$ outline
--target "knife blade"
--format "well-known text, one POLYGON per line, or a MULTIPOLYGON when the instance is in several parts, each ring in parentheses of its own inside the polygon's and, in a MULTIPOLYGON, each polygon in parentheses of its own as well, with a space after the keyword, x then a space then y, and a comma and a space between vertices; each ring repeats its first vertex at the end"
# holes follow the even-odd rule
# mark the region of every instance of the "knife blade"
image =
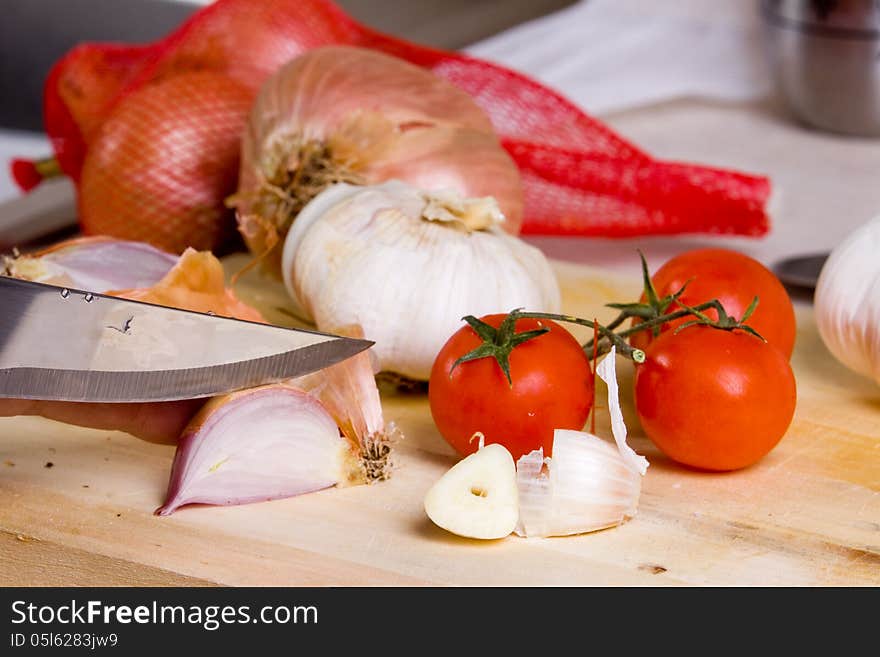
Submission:
POLYGON ((353 356, 374 344, 369 341, 349 338, 308 330, 287 328, 171 308, 78 290, 0 276, 0 397, 72 401, 122 402, 167 401, 209 396, 301 376, 353 356))

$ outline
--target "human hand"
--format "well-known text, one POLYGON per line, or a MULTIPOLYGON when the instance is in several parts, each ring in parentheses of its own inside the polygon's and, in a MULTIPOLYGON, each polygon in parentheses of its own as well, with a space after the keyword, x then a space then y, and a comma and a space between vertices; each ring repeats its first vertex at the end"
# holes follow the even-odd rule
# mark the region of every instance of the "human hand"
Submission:
POLYGON ((125 403, 103 403, 5 399, 0 399, 0 417, 25 416, 39 416, 58 421, 85 427, 106 430, 121 430, 149 442, 171 444, 176 442, 185 426, 206 400, 198 399, 167 402, 125 403))

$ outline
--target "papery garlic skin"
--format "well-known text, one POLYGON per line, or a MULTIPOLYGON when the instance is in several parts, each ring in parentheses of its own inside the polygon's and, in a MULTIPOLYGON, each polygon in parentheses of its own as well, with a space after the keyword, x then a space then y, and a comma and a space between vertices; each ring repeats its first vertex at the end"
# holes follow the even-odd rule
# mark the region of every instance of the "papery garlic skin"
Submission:
POLYGON ((165 503, 157 511, 157 515, 169 515, 182 506, 195 503, 218 505, 241 504, 289 497, 347 483, 357 460, 348 441, 340 435, 336 422, 318 400, 305 392, 280 384, 274 384, 213 398, 193 419, 181 437, 175 457, 165 503))
POLYGON ((649 465, 645 457, 637 454, 626 442, 627 432, 619 399, 619 389, 616 371, 616 347, 612 346, 608 354, 596 367, 596 373, 602 381, 606 383, 608 406, 611 421, 612 433, 621 458, 629 468, 640 475, 644 475, 649 465))
POLYGON ((380 368, 417 380, 428 380, 434 359, 445 342, 461 325, 461 317, 471 314, 478 316, 523 307, 536 311, 559 312, 560 292, 555 275, 542 252, 500 229, 500 214, 491 199, 465 200, 449 192, 430 194, 398 180, 364 188, 342 184, 326 189, 303 209, 286 237, 282 258, 282 272, 296 311, 319 328, 349 324, 361 325, 367 338, 376 342, 373 351, 380 368), (474 231, 468 227, 482 211, 486 228, 474 231))
POLYGON ((880 215, 849 235, 843 242, 833 249, 819 276, 814 299, 815 315, 820 336, 831 353, 842 363, 852 370, 880 382, 880 215))

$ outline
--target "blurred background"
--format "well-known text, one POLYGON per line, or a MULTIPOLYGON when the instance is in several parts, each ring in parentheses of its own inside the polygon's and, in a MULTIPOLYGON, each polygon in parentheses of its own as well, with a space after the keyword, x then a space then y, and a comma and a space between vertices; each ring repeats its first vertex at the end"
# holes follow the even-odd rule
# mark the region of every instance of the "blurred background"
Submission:
MULTIPOLYGON (((875 0, 680 0, 658 3, 628 0, 338 0, 338 4, 361 22, 412 41, 467 52, 523 72, 556 89, 647 152, 659 158, 735 169, 770 177, 775 192, 770 207, 774 229, 766 239, 724 238, 727 244, 770 263, 793 253, 825 252, 852 229, 880 211, 880 187, 875 180, 880 167, 880 115, 880 3, 875 0)), ((48 215, 64 201, 69 215, 71 191, 44 185, 37 197, 21 201, 6 169, 12 156, 39 157, 50 152, 40 131, 42 83, 51 64, 77 42, 89 40, 150 41, 168 32, 199 6, 182 0, 0 0, 0 204, 0 237, 13 212, 48 215)), ((632 240, 616 240, 612 249, 601 239, 529 238, 553 257, 612 267, 634 248, 632 240)), ((658 262, 681 250, 714 241, 712 236, 637 239, 658 262)))
MULTIPOLYGON (((80 41, 97 41, 150 42, 168 33, 201 5, 209 4, 208 0, 0 0, 0 99, 0 126, 39 131, 42 125, 40 106, 43 79, 53 63, 80 41)), ((573 4, 572 0, 340 0, 336 3, 360 21, 377 29, 421 43, 449 49, 458 49, 514 26, 573 4)))

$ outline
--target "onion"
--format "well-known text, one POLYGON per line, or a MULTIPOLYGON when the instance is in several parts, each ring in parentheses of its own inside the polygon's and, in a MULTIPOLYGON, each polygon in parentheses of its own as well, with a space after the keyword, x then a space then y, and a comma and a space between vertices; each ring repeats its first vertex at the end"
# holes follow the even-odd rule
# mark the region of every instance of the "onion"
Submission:
POLYGON ((453 189, 466 197, 494 196, 505 215, 505 230, 518 233, 522 218, 522 190, 518 169, 495 135, 490 120, 466 93, 423 69, 390 56, 354 47, 323 47, 294 59, 265 82, 251 111, 242 146, 238 191, 234 198, 240 230, 250 250, 260 257, 275 251, 266 263, 270 270, 280 274, 280 251, 277 247, 300 209, 326 186, 339 182, 373 184, 396 178, 425 190, 453 189))
MULTIPOLYGON (((393 465, 390 443, 397 432, 393 426, 386 426, 368 352, 363 353, 314 373, 286 383, 261 387, 215 398, 196 416, 184 432, 176 452, 166 502, 156 513, 168 515, 184 504, 195 503, 230 505, 288 497, 339 485, 368 484, 389 478, 393 465)), ((336 332, 361 338, 361 330, 354 327, 336 332)))
MULTIPOLYGON (((164 516, 187 503, 234 504, 292 496, 341 484, 371 483, 389 478, 393 465, 390 443, 399 434, 393 425, 386 426, 369 351, 290 382, 241 391, 211 399, 186 427, 180 439, 174 461, 166 502, 158 512, 164 516)), ((213 254, 188 249, 178 258, 144 244, 103 238, 75 239, 34 255, 5 258, 5 273, 32 280, 77 287, 146 302, 256 321, 264 321, 259 312, 239 300, 225 285, 223 267, 213 254)), ((55 406, 49 416, 87 426, 107 426, 112 414, 100 412, 87 419, 76 403, 66 409, 55 406)), ((150 411, 164 414, 155 421, 163 426, 178 417, 181 405, 154 404, 150 411)), ((336 329, 336 334, 364 337, 359 326, 336 329)))
POLYGON ((201 252, 188 248, 161 280, 147 288, 122 290, 110 290, 108 294, 138 301, 204 313, 209 312, 222 316, 257 322, 265 322, 260 312, 238 299, 233 290, 226 287, 224 271, 220 262, 214 255, 207 251, 201 252))
POLYGON ((184 73, 144 86, 122 100, 90 140, 78 187, 80 222, 84 232, 147 242, 165 250, 180 253, 187 247, 214 251, 235 235, 233 214, 224 206, 223 199, 235 190, 241 135, 253 95, 249 89, 218 73, 193 72, 184 73))
POLYGON ((284 385, 277 384, 243 391, 212 399, 193 419, 184 432, 175 455, 166 501, 156 512, 160 515, 169 515, 183 505, 194 503, 221 505, 239 504, 289 497, 330 487, 348 481, 348 471, 356 462, 349 442, 339 434, 336 423, 320 402, 308 394, 284 385))
POLYGON ((118 240, 105 237, 87 237, 64 241, 47 249, 14 258, 7 257, 3 269, 6 274, 20 278, 56 285, 77 288, 99 293, 114 289, 151 287, 164 277, 177 261, 177 257, 141 242, 118 240))
POLYGON ((266 321, 258 311, 239 300, 232 289, 227 288, 222 264, 212 253, 189 248, 179 257, 161 251, 147 244, 101 237, 70 240, 31 255, 4 258, 2 273, 20 278, 57 285, 84 289, 93 292, 198 312, 210 312, 219 315, 260 322, 266 321))

